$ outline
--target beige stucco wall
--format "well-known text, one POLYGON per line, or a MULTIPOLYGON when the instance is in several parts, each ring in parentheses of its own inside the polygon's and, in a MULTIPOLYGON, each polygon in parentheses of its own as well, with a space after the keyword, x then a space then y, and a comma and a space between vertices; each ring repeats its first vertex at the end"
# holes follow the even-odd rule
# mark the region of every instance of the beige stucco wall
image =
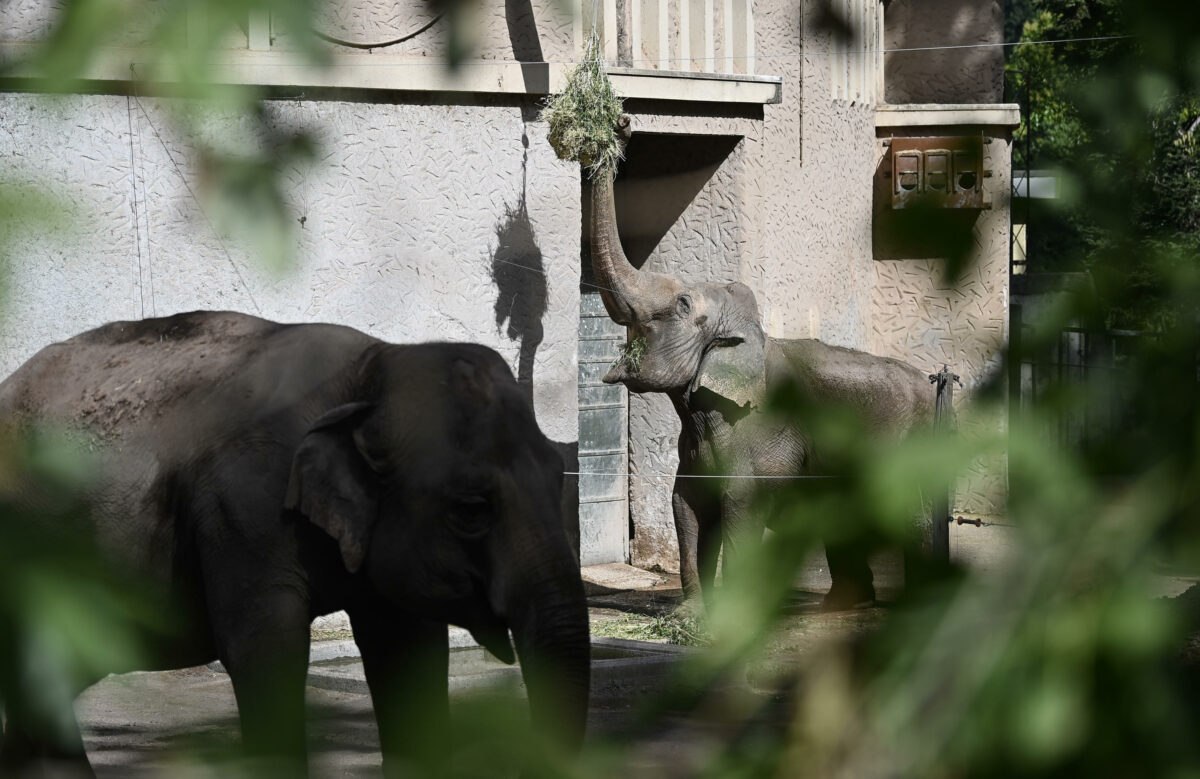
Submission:
MULTIPOLYGON (((469 37, 472 59, 563 62, 574 57, 573 21, 567 5, 557 0, 507 0, 503 2, 464 3, 457 9, 463 16, 462 32, 469 37)), ((365 44, 391 41, 413 33, 434 19, 437 11, 425 0, 319 0, 313 3, 313 28, 321 33, 350 42, 365 44)), ((0 41, 35 41, 46 37, 54 28, 68 4, 65 0, 15 0, 0 4, 0 41)), ((110 42, 121 45, 140 45, 152 40, 154 30, 166 17, 166 5, 155 0, 134 0, 123 5, 130 9, 129 19, 110 42)), ((401 43, 377 51, 440 63, 447 49, 449 26, 443 18, 425 32, 401 43)), ((286 25, 276 22, 270 26, 271 48, 279 52, 298 48, 286 25)), ((231 32, 223 41, 230 48, 246 48, 245 19, 239 21, 243 30, 231 32)), ((368 58, 372 53, 328 44, 329 50, 368 58)))
MULTIPOLYGON (((982 411, 972 401, 988 381, 998 378, 1008 331, 1008 251, 1011 181, 1010 144, 1007 128, 952 127, 888 130, 887 136, 983 134, 992 140, 984 145, 984 170, 992 173, 983 183, 991 195, 992 208, 943 214, 945 222, 931 217, 921 224, 925 230, 968 231, 965 272, 955 284, 944 279, 945 262, 935 256, 939 237, 914 235, 897 226, 900 235, 890 234, 893 224, 885 138, 878 139, 876 153, 880 164, 876 182, 874 274, 871 350, 878 354, 900 358, 931 372, 945 365, 962 378, 963 388, 955 388, 955 404, 962 433, 968 436, 1003 428, 1004 415, 982 411)), ((989 514, 1003 510, 1006 466, 1002 457, 972 462, 957 488, 956 508, 960 511, 989 514)))
MULTIPOLYGON (((462 33, 468 37, 472 59, 493 60, 516 60, 526 62, 565 61, 574 57, 573 21, 567 4, 553 0, 506 0, 502 2, 463 3, 455 7, 463 16, 462 33)), ((425 0, 321 0, 314 4, 316 28, 327 35, 359 43, 381 42, 395 39, 416 30, 434 18, 435 7, 425 0)), ((443 18, 427 32, 385 50, 392 54, 441 60, 447 50, 449 26, 443 18)), ((287 48, 290 44, 284 36, 276 40, 276 47, 287 48)))

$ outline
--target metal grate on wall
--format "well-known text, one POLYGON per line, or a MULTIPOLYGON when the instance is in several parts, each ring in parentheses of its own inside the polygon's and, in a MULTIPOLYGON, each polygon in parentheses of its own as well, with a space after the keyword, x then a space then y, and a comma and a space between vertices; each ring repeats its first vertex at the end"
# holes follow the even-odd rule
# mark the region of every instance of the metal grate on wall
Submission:
POLYGON ((628 395, 625 386, 604 384, 602 378, 618 357, 626 336, 625 328, 609 319, 599 292, 581 292, 578 358, 579 456, 579 512, 581 565, 629 561, 629 537, 628 484, 624 474, 628 472, 628 395))

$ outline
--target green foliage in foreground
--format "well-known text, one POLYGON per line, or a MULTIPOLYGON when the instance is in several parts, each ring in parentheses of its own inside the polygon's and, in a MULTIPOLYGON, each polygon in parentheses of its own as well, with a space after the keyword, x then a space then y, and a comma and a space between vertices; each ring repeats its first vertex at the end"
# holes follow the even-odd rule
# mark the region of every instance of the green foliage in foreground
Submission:
POLYGON ((546 99, 539 119, 549 124, 549 141, 560 159, 579 162, 594 176, 606 171, 615 172, 618 163, 623 157, 623 148, 616 131, 617 123, 622 111, 622 101, 615 93, 604 66, 599 37, 593 32, 587 44, 583 61, 569 75, 563 91, 546 99))
MULTIPOLYGON (((727 570, 710 618, 711 643, 692 658, 674 693, 647 701, 640 728, 595 734, 579 760, 569 759, 530 727, 520 704, 468 705, 435 751, 441 760, 426 776, 507 775, 598 777, 638 774, 644 742, 682 719, 716 715, 720 735, 678 757, 678 774, 707 777, 1060 777, 1199 776, 1200 672, 1194 638, 1200 624, 1196 598, 1164 598, 1163 571, 1200 571, 1200 395, 1197 386, 1200 263, 1185 230, 1158 229, 1168 223, 1188 230, 1196 211, 1187 198, 1193 103, 1200 87, 1200 17, 1189 4, 1148 0, 1120 4, 1126 29, 1139 37, 1131 55, 1102 59, 1072 97, 1083 143, 1072 149, 1065 201, 1108 237, 1086 256, 1099 285, 1113 301, 1130 279, 1151 286, 1139 315, 1156 323, 1156 337, 1136 341, 1118 370, 1095 374, 1088 383, 1053 386, 1045 402, 1013 419, 1007 432, 948 441, 920 438, 874 447, 854 411, 814 407, 784 390, 771 401, 776 414, 806 419, 845 479, 785 485, 755 499, 776 520, 770 540, 727 570), (768 652, 800 568, 821 543, 901 545, 911 542, 911 519, 923 496, 944 488, 980 457, 1006 457, 1009 500, 1006 534, 1012 555, 981 571, 916 565, 919 576, 876 628, 802 655, 795 664, 772 663, 773 695, 732 697, 721 692, 768 652), (1086 447, 1054 435, 1062 423, 1090 410, 1104 410, 1108 422, 1090 432, 1086 447), (1146 200, 1144 181, 1156 181, 1163 199, 1146 200), (1176 178, 1144 178, 1155 169, 1176 178)), ((34 446, 11 445, 0 465, 8 499, 0 507, 0 692, 53 721, 67 709, 70 686, 90 671, 120 660, 135 666, 143 609, 128 595, 137 589, 97 571, 87 539, 47 536, 29 521, 39 513, 66 520, 77 507, 68 501, 28 506, 12 496, 32 470, 57 485, 77 478, 81 469, 34 446)), ((1034 353, 1063 325, 1097 315, 1094 300, 1071 295, 1037 325, 1027 345, 1034 353)), ((1004 412, 1002 387, 973 387, 972 403, 1004 412)), ((1062 0, 1065 7, 1086 8, 1084 0, 1062 0)))

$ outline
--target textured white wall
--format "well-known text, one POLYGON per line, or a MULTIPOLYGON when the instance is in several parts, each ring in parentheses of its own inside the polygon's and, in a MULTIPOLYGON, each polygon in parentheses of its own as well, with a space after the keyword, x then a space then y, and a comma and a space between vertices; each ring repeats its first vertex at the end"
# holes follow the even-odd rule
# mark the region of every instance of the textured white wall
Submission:
POLYGON ((758 213, 759 253, 742 265, 744 280, 758 292, 768 334, 777 337, 816 337, 833 344, 864 349, 870 345, 871 231, 872 196, 868 186, 874 166, 874 106, 832 99, 831 40, 817 22, 818 3, 806 3, 801 13, 787 0, 759 0, 755 5, 759 70, 783 75, 783 102, 764 107, 763 142, 752 177, 760 192, 758 213), (802 41, 802 57, 795 57, 796 41, 802 41), (773 52, 793 55, 772 57, 773 52))
MULTIPOLYGON (((108 321, 204 308, 233 309, 286 321, 329 321, 350 325, 390 341, 469 340, 493 346, 525 378, 532 378, 536 411, 545 433, 567 444, 577 439, 576 366, 580 216, 578 168, 555 159, 540 125, 525 124, 521 107, 392 105, 337 102, 272 102, 266 107, 272 124, 281 129, 311 127, 322 140, 320 161, 308 169, 284 171, 290 207, 305 224, 298 234, 298 267, 279 278, 267 273, 233 241, 217 236, 189 191, 197 189, 187 141, 173 132, 167 102, 111 96, 50 98, 0 94, 0 164, 10 177, 49 186, 71 210, 72 229, 56 237, 26 232, 9 254, 10 286, 0 322, 0 369, 8 373, 41 346, 108 321)), ((218 115, 207 123, 212 132, 240 132, 239 119, 218 115)))
MULTIPOLYGON (((465 15, 463 33, 472 38, 471 58, 530 61, 563 61, 574 57, 573 25, 568 5, 557 0, 506 0, 502 2, 464 3, 459 12, 465 15)), ((342 39, 363 43, 391 40, 414 31, 433 18, 432 6, 425 0, 324 0, 314 4, 315 25, 323 32, 342 39)), ((438 59, 444 57, 448 40, 448 26, 443 19, 426 32, 410 40, 385 50, 394 54, 438 59)), ((287 48, 290 43, 280 36, 276 41, 276 47, 287 48)), ((347 52, 345 48, 335 47, 336 51, 347 52)))
MULTIPOLYGON (((746 210, 745 142, 739 143, 695 194, 686 208, 658 243, 642 267, 657 272, 668 272, 686 282, 738 281, 749 220, 746 210)), ((631 561, 640 567, 678 570, 678 551, 670 499, 678 457, 677 443, 680 427, 678 416, 665 394, 629 394, 630 512, 634 519, 634 532, 631 542, 631 561)), ((688 194, 696 182, 679 182, 674 176, 648 192, 652 196, 676 185, 688 194)), ((632 208, 654 208, 652 200, 631 204, 632 208)), ((712 145, 722 150, 731 147, 731 141, 715 141, 712 145)), ((664 155, 670 155, 670 139, 661 139, 664 155)), ((680 159, 675 165, 686 168, 686 159, 680 159)), ((687 152, 674 152, 684 158, 687 152)))
MULTIPOLYGON (((874 264, 875 278, 872 292, 875 310, 872 338, 872 352, 907 360, 923 370, 934 372, 944 364, 961 377, 965 388, 954 390, 961 434, 989 433, 1005 426, 1004 414, 983 413, 971 404, 972 397, 988 379, 995 379, 1002 366, 1003 350, 1008 338, 1008 247, 1010 224, 1011 142, 1001 134, 984 146, 984 168, 993 174, 983 182, 992 195, 993 208, 954 215, 972 217, 968 227, 973 238, 963 279, 954 286, 943 283, 943 261, 926 257, 919 249, 925 248, 919 236, 905 236, 905 248, 884 247, 874 264)), ((1001 512, 1005 501, 1006 463, 1002 455, 971 463, 957 486, 956 510, 987 514, 1001 512)), ((890 187, 885 183, 878 201, 876 218, 881 225, 889 223, 890 187)), ((876 152, 882 161, 886 152, 881 140, 876 152)), ((926 134, 914 129, 908 135, 926 134)))

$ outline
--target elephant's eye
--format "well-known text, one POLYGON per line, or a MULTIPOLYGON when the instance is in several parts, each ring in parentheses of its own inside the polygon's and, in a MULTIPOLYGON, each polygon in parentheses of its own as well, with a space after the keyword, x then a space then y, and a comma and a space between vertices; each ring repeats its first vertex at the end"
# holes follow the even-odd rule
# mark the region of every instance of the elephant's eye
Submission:
POLYGON ((472 492, 452 495, 448 518, 451 531, 457 536, 465 540, 474 541, 479 540, 487 534, 491 527, 493 514, 491 504, 484 496, 472 492))
POLYGON ((355 430, 354 435, 356 446, 363 459, 375 473, 382 474, 388 470, 389 456, 387 449, 379 446, 369 439, 361 427, 355 430))
POLYGON ((679 316, 686 316, 690 315, 692 308, 692 299, 687 295, 680 295, 676 301, 676 311, 679 316))

